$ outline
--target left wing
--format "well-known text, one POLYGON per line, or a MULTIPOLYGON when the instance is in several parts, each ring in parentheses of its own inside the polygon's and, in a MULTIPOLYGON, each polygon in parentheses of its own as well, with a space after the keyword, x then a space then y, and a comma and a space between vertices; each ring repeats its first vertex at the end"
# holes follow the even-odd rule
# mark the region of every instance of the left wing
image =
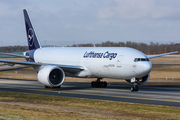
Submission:
MULTIPOLYGON (((77 73, 85 69, 81 66, 66 65, 56 64, 41 63, 32 62, 24 61, 20 61, 6 60, 1 60, 0 58, 0 62, 6 63, 7 64, 11 66, 15 65, 16 64, 26 65, 34 67, 37 67, 50 65, 59 67, 65 71, 63 72, 67 72, 72 74, 77 73)), ((29 56, 19 55, 10 53, 6 53, 0 52, 0 54, 19 57, 25 58, 29 58, 29 56)))
POLYGON ((37 67, 50 65, 59 67, 65 71, 63 72, 73 73, 71 74, 77 73, 85 69, 81 66, 66 65, 56 64, 41 63, 32 62, 22 61, 5 60, 0 60, 0 62, 6 63, 12 65, 18 64, 22 65, 26 65, 34 67, 37 67))
POLYGON ((148 57, 149 59, 159 57, 172 54, 178 53, 178 51, 173 52, 167 53, 155 55, 149 55, 148 57))

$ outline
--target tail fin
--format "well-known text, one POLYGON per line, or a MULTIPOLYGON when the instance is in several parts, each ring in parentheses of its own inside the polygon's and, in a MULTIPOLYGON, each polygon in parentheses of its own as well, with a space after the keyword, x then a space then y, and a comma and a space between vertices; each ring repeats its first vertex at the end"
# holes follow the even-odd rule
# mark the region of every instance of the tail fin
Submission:
POLYGON ((25 23, 26 30, 27 38, 29 49, 29 50, 33 50, 36 49, 41 48, 41 46, 37 38, 34 30, 29 17, 26 9, 23 10, 25 23))

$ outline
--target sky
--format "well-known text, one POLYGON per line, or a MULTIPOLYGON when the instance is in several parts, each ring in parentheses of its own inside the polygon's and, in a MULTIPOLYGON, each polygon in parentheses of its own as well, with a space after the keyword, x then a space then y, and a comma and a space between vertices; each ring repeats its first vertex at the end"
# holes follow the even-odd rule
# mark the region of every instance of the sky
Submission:
POLYGON ((0 46, 27 45, 26 35, 24 22, 23 9, 27 9, 30 18, 40 42, 41 42, 41 45, 54 45, 63 46, 75 44, 88 43, 99 43, 107 41, 120 42, 124 42, 129 41, 136 42, 151 43, 149 42, 169 43, 173 42, 176 43, 180 43, 180 0, 42 0, 0 0, 0 46))

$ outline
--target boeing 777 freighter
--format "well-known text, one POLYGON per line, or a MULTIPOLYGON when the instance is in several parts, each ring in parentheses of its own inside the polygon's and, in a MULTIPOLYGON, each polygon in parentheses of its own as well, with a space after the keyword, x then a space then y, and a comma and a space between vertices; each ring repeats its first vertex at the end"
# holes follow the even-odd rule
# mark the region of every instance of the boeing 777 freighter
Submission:
POLYGON ((152 65, 149 59, 156 57, 177 53, 177 52, 166 53, 149 57, 143 53, 135 49, 126 47, 52 47, 48 48, 46 47, 42 48, 38 40, 26 10, 23 10, 24 14, 25 24, 29 51, 24 52, 24 55, 19 55, 8 53, 0 53, 3 54, 9 55, 26 58, 27 61, 22 61, 0 60, 0 61, 5 63, 11 65, 19 64, 32 66, 38 73, 38 81, 43 84, 44 84, 46 88, 60 87, 63 83, 66 75, 67 76, 85 78, 97 78, 97 81, 93 81, 91 84, 92 87, 106 87, 108 83, 104 82, 100 82, 102 78, 107 78, 124 79, 128 82, 132 84, 131 91, 138 91, 138 84, 143 84, 147 82, 149 78, 151 69, 152 69, 152 65))

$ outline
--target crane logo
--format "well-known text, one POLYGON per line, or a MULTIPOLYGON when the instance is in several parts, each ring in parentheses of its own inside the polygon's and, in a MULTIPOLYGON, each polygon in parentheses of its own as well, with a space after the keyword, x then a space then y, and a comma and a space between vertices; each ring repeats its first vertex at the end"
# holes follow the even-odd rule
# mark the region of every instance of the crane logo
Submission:
POLYGON ((32 46, 34 41, 34 32, 32 28, 31 27, 28 31, 28 37, 27 35, 28 38, 29 46, 32 46))

